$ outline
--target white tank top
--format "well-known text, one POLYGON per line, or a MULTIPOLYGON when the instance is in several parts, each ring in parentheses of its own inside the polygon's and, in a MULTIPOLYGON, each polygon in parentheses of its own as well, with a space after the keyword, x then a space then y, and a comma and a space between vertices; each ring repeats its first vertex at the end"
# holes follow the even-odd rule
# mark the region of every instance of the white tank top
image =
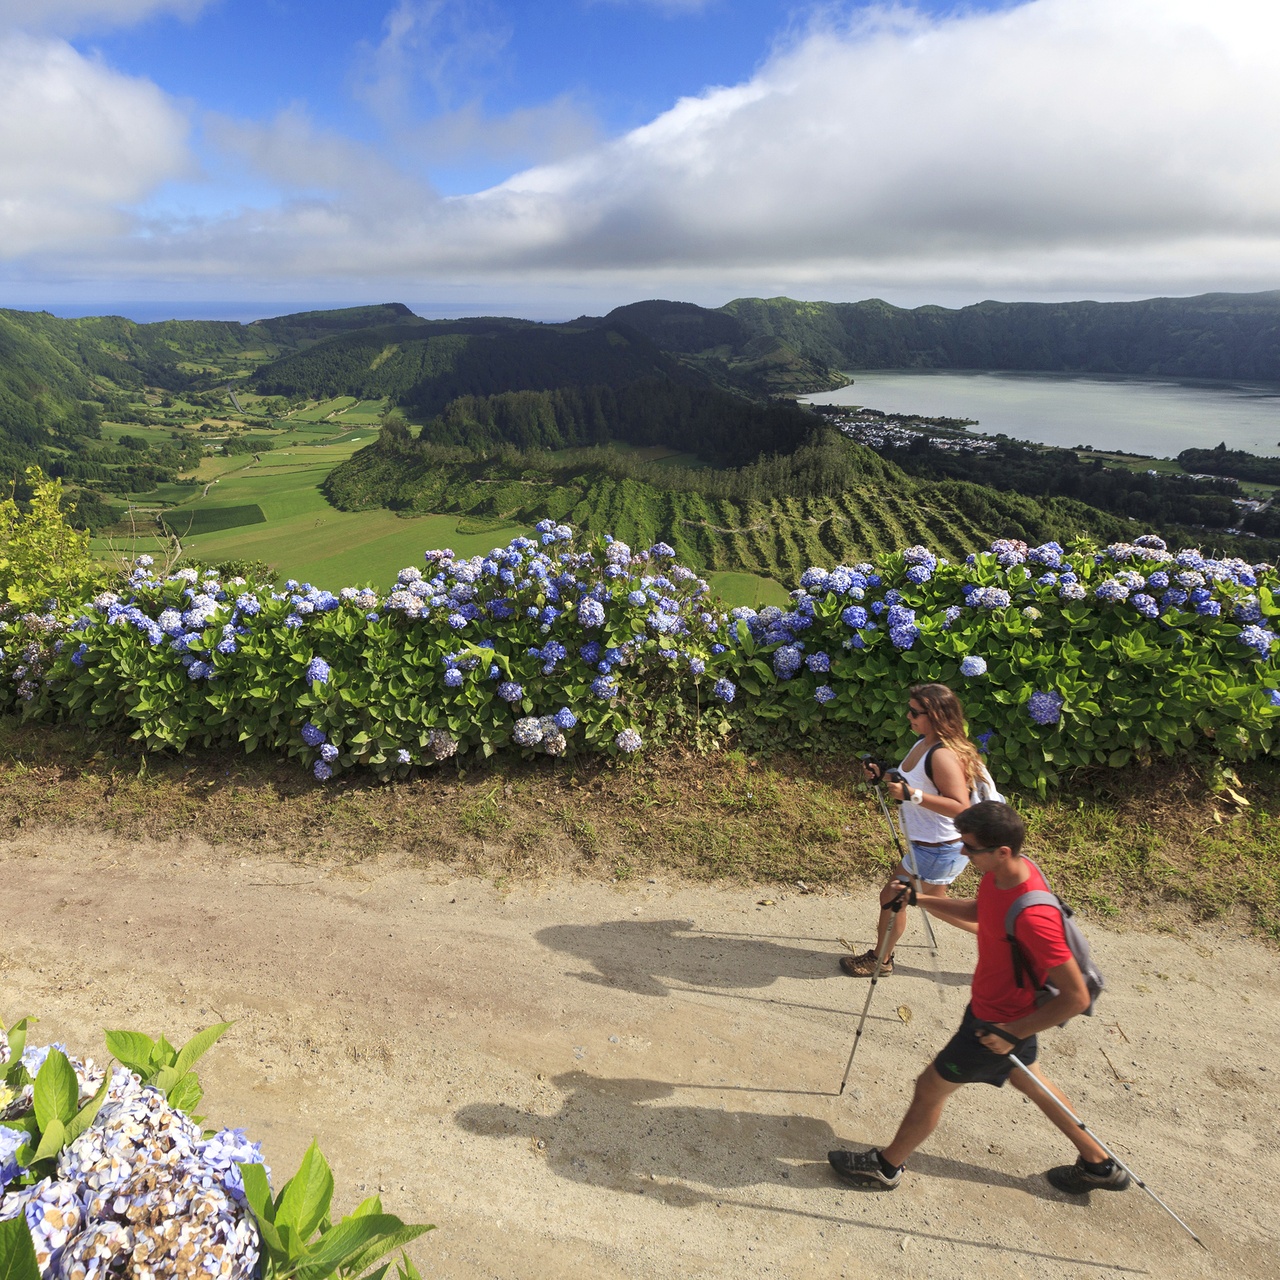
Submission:
MULTIPOLYGON (((901 824, 908 839, 924 843, 936 844, 960 841, 960 835, 951 818, 923 807, 912 804, 908 801, 900 807, 901 824)), ((920 790, 927 795, 941 794, 926 772, 925 765, 928 751, 922 753, 914 768, 907 770, 903 764, 899 768, 911 789, 920 790)))

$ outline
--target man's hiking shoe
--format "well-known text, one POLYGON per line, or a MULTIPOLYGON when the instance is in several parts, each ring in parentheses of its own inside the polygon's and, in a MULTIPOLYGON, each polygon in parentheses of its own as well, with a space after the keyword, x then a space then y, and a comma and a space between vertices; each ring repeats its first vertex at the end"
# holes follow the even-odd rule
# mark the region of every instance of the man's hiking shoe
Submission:
POLYGON ((1054 1188, 1069 1194, 1080 1195, 1096 1189, 1102 1190, 1123 1191, 1130 1185, 1130 1175, 1114 1160, 1107 1160, 1104 1172, 1096 1171, 1098 1167, 1086 1164, 1080 1156, 1074 1165, 1056 1167, 1047 1171, 1045 1177, 1054 1188))
POLYGON ((874 1183, 887 1190, 895 1189, 901 1181, 902 1167, 898 1168, 891 1176, 885 1173, 879 1151, 873 1148, 862 1152, 854 1152, 841 1149, 830 1151, 828 1155, 829 1162, 836 1173, 846 1180, 860 1185, 867 1182, 874 1183))
MULTIPOLYGON (((843 972, 851 976, 864 977, 871 977, 875 971, 877 956, 875 950, 869 950, 863 954, 856 956, 843 956, 840 960, 840 967, 843 972)), ((880 976, 887 976, 892 974, 894 969, 892 953, 880 969, 880 976)))

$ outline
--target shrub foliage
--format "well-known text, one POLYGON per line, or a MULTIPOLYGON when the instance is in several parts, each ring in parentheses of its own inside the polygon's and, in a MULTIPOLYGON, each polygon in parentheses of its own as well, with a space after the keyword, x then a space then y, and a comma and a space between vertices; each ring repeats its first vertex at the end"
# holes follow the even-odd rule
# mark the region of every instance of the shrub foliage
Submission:
MULTIPOLYGON (((291 581, 282 589, 187 568, 164 574, 143 556, 108 590, 90 594, 88 569, 31 570, 37 593, 15 576, 2 638, 0 706, 34 718, 130 732, 149 749, 181 751, 192 742, 284 751, 308 764, 319 780, 361 765, 387 778, 467 752, 629 753, 677 734, 707 746, 732 733, 841 749, 902 748, 911 740, 900 717, 908 685, 937 679, 961 690, 973 731, 990 743, 996 779, 1043 794, 1067 770, 1209 749, 1233 761, 1273 752, 1280 704, 1274 567, 1169 550, 1154 536, 1095 549, 1004 540, 955 564, 918 545, 861 565, 806 570, 789 609, 721 611, 709 601, 707 586, 662 543, 638 552, 604 534, 585 538, 547 519, 537 534, 470 560, 428 550, 425 570, 406 568, 389 594, 349 587, 335 594, 291 581), (18 604, 46 594, 40 612, 18 604)), ((55 545, 59 511, 52 500, 10 521, 9 564, 33 540, 29 520, 55 545)))

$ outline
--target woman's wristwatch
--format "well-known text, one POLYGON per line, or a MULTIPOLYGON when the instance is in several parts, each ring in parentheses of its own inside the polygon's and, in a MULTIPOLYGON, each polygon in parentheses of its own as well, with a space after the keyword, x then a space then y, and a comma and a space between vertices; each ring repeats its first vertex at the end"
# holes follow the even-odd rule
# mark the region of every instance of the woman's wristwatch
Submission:
POLYGON ((908 789, 908 798, 910 803, 918 807, 923 805, 924 794, 922 789, 908 789))

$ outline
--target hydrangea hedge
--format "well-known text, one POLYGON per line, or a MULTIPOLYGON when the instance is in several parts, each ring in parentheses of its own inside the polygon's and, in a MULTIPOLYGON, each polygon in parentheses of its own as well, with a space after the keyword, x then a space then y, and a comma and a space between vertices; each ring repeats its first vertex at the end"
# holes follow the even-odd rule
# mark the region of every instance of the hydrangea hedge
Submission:
MULTIPOLYGON (((30 1020, 24 1019, 0 1034, 0 1274, 8 1280, 109 1280, 126 1275, 142 1280, 319 1280, 336 1275, 385 1280, 392 1264, 373 1265, 430 1229, 385 1213, 376 1195, 335 1225, 329 1215, 334 1178, 314 1142, 295 1176, 273 1197, 260 1146, 239 1129, 205 1130, 189 1110, 202 1096, 192 1065, 229 1025, 225 1023, 194 1036, 181 1050, 136 1032, 108 1031, 106 1043, 120 1064, 104 1068, 68 1054, 64 1045, 27 1045, 30 1020)), ((402 1252, 395 1280, 421 1280, 412 1262, 402 1252)))
POLYGON ((393 777, 461 753, 626 754, 679 734, 714 740, 767 727, 771 740, 892 750, 910 741, 903 713, 906 685, 939 679, 962 693, 973 731, 990 744, 997 780, 1043 792, 1065 769, 1187 751, 1204 744, 1234 760, 1273 751, 1280 706, 1274 567, 1169 550, 1152 535, 1102 549, 1001 541, 957 564, 916 546, 869 564, 806 571, 788 609, 722 611, 710 603, 707 585, 662 543, 641 551, 544 520, 536 534, 471 560, 429 550, 424 569, 404 569, 390 594, 352 587, 335 594, 291 581, 282 590, 187 568, 165 574, 142 556, 113 588, 83 600, 66 591, 40 613, 10 607, 0 638, 0 705, 32 717, 129 731, 150 750, 181 750, 193 742, 286 751, 323 780, 360 765, 393 777))

